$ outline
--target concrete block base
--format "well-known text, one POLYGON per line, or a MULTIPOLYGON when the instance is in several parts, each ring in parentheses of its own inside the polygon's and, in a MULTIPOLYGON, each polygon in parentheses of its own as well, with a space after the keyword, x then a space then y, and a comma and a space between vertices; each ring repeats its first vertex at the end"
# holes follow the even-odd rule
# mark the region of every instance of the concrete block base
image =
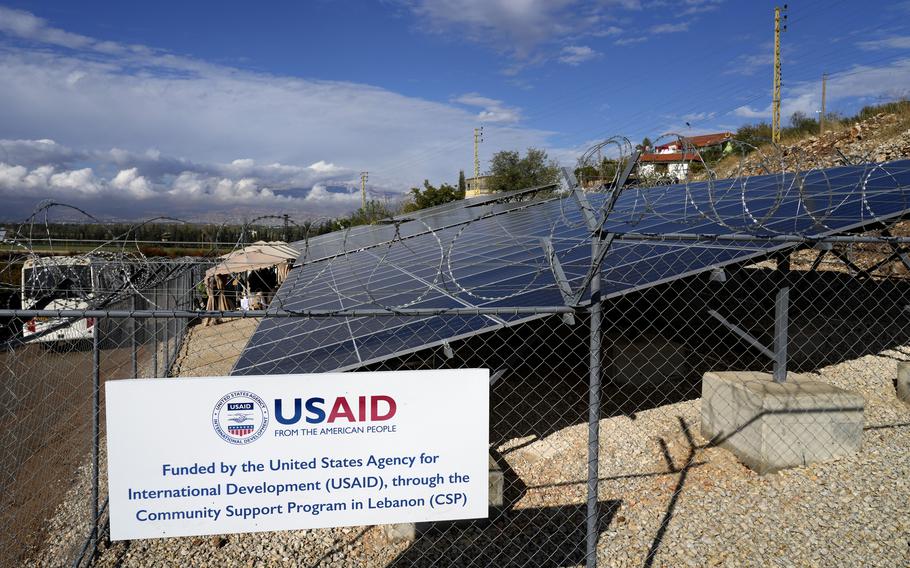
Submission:
POLYGON ((861 445, 864 416, 864 400, 862 396, 794 373, 789 374, 786 383, 775 383, 770 374, 754 372, 708 372, 702 377, 701 428, 703 436, 731 451, 746 465, 758 473, 763 474, 855 453, 861 445))
POLYGON ((905 403, 910 404, 910 363, 906 362, 899 362, 897 370, 896 391, 897 398, 905 403))
MULTIPOLYGON (((434 523, 425 522, 427 523, 401 523, 381 526, 385 536, 390 541, 396 542, 401 541, 414 541, 420 533, 434 523)), ((489 458, 489 503, 490 507, 502 507, 504 503, 504 476, 502 470, 491 455, 489 458)))
POLYGON ((417 534, 417 524, 413 523, 399 523, 395 524, 383 525, 382 529, 387 540, 394 542, 405 541, 415 541, 417 534))

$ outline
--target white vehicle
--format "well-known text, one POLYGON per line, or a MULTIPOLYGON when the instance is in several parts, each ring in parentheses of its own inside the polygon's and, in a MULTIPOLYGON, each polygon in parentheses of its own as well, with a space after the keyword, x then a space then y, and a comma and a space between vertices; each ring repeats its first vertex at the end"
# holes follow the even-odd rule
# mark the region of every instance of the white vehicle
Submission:
MULTIPOLYGON (((82 257, 41 257, 24 261, 22 272, 22 309, 69 310, 88 309, 95 296, 95 287, 98 280, 96 272, 99 266, 94 266, 90 258, 82 257)), ((68 320, 62 319, 39 317, 27 321, 23 327, 23 336, 26 340, 31 336, 35 336, 32 341, 47 343, 66 341, 79 341, 92 339, 95 322, 93 318, 84 318, 65 325, 68 320)))

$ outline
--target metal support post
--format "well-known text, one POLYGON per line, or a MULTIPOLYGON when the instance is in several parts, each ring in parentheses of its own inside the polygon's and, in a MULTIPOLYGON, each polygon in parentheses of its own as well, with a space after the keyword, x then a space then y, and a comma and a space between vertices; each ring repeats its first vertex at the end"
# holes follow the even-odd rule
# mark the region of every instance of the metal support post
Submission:
MULTIPOLYGON (((131 318, 132 353, 131 357, 132 373, 132 378, 138 378, 138 351, 139 343, 138 338, 139 328, 139 324, 136 318, 131 318)), ((133 312, 137 309, 136 295, 134 293, 131 298, 131 306, 133 312)))
POLYGON ((90 550, 94 551, 97 546, 98 534, 99 498, 99 454, 100 432, 100 325, 103 320, 99 318, 95 320, 93 328, 92 343, 93 347, 92 356, 93 371, 92 376, 92 387, 93 391, 92 404, 92 465, 91 508, 91 519, 92 525, 90 550))
POLYGON ((158 340, 158 320, 153 318, 152 322, 153 326, 152 341, 153 356, 152 361, 153 365, 152 374, 153 378, 158 378, 158 355, 159 351, 158 340))
POLYGON ((789 295, 790 269, 790 251, 785 251, 780 254, 777 263, 777 269, 781 277, 778 291, 775 298, 775 311, 773 349, 773 377, 776 382, 782 383, 786 381, 787 373, 788 321, 789 295))
MULTIPOLYGON (((598 266, 591 279, 590 286, 591 297, 590 312, 590 356, 588 438, 588 459, 586 549, 586 568, 597 568, 597 542, 599 534, 598 490, 599 474, 599 435, 601 372, 601 274, 598 266)), ((592 241, 592 262, 599 257, 599 247, 603 245, 600 233, 596 233, 592 241)))
POLYGON ((773 373, 773 377, 776 382, 781 383, 786 382, 787 372, 788 323, 789 291, 789 287, 783 286, 778 290, 775 301, 775 320, 773 353, 774 351, 773 373))
MULTIPOLYGON (((176 318, 168 318, 166 321, 166 326, 165 363, 165 376, 170 376, 172 360, 172 349, 171 342, 174 337, 176 337, 176 325, 173 334, 171 328, 176 322, 176 318)), ((176 310, 176 305, 173 300, 172 287, 172 280, 168 280, 165 285, 166 297, 166 302, 169 309, 176 310)))
MULTIPOLYGON (((161 375, 167 378, 169 370, 168 362, 169 358, 169 337, 170 319, 165 316, 163 330, 162 365, 163 366, 161 375)), ((165 309, 170 309, 167 291, 167 282, 165 282, 164 301, 164 305, 165 309)))

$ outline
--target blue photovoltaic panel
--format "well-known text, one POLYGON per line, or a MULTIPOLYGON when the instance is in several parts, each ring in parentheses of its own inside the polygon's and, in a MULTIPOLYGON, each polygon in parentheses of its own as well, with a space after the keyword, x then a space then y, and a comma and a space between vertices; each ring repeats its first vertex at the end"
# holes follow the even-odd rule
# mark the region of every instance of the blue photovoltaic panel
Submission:
POLYGON ((462 224, 486 215, 497 214, 527 206, 527 202, 521 200, 551 186, 540 187, 501 193, 455 201, 434 207, 398 216, 388 224, 356 226, 346 230, 316 236, 290 245, 301 252, 296 264, 304 264, 356 251, 403 238, 410 237, 449 226, 462 224))
MULTIPOLYGON (((581 286, 591 263, 591 236, 578 205, 571 196, 530 202, 490 203, 489 197, 462 201, 415 213, 419 220, 401 221, 397 230, 392 226, 357 227, 345 235, 334 233, 309 240, 309 250, 278 291, 270 308, 296 311, 388 307, 424 308, 548 306, 564 304, 546 257, 541 239, 549 239, 573 290, 581 286)), ((825 235, 849 231, 910 213, 910 160, 878 166, 855 166, 816 171, 803 176, 773 175, 622 192, 604 228, 613 233, 720 235, 737 233, 825 235)), ((345 370, 538 317, 526 316, 307 318, 264 318, 234 368, 233 374, 261 374, 345 370)), ((606 299, 724 265, 753 260, 793 245, 770 241, 614 240, 603 262, 601 291, 606 299)), ((593 210, 599 213, 608 196, 594 193, 586 195, 593 210)))

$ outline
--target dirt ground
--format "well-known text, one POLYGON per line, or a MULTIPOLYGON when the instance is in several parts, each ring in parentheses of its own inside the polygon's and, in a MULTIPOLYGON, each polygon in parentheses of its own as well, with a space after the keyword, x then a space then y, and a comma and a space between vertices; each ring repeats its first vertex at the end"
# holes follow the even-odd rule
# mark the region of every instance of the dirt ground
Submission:
MULTIPOLYGON (((40 543, 43 537, 42 525, 53 512, 74 480, 77 470, 91 450, 93 373, 91 346, 75 344, 59 346, 60 350, 49 350, 35 343, 13 350, 0 353, 0 404, 4 434, 0 439, 0 523, 6 529, 0 532, 0 565, 11 566, 40 543)), ((128 347, 101 350, 100 381, 127 377, 131 371, 131 351, 128 347)), ((89 504, 86 498, 85 531, 89 525, 89 504)))

